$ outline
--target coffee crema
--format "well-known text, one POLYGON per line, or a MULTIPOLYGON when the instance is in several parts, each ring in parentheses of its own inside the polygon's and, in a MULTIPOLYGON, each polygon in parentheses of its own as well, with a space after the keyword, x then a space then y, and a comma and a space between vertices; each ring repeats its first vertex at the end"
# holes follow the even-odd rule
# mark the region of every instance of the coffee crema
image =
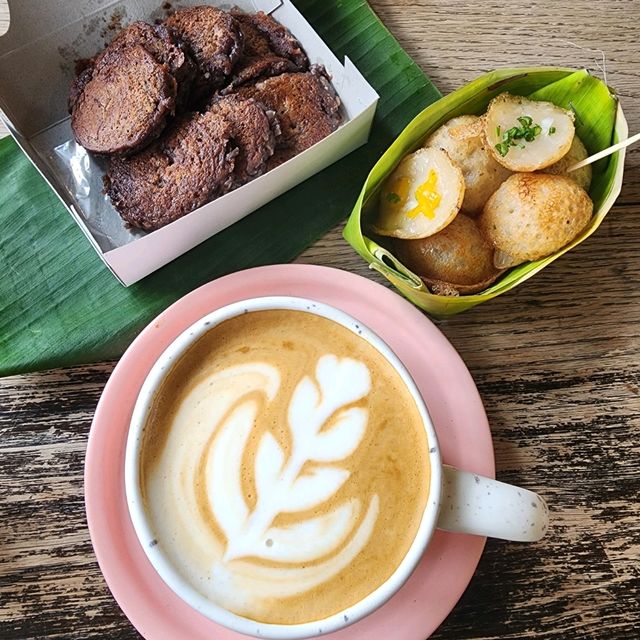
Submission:
POLYGON ((264 623, 295 624, 323 619, 355 604, 385 582, 400 564, 416 536, 428 496, 430 471, 427 439, 418 407, 397 371, 371 344, 337 323, 311 313, 288 309, 249 312, 218 324, 195 342, 170 370, 156 394, 145 425, 140 460, 141 489, 150 524, 159 545, 179 573, 206 598, 239 615, 264 623))

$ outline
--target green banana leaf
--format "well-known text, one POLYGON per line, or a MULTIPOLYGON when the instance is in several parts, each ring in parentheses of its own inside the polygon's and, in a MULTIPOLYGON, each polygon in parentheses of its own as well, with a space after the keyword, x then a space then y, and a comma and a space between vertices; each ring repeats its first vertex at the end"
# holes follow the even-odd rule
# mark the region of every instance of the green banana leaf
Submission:
POLYGON ((0 141, 0 259, 0 375, 109 359, 120 355, 143 326, 176 299, 213 278, 248 267, 289 261, 347 215, 370 168, 398 133, 422 109, 441 95, 394 39, 364 0, 337 3, 320 0, 300 0, 296 5, 340 59, 347 54, 381 96, 369 143, 137 284, 124 289, 109 272, 59 201, 10 138, 0 141))
POLYGON ((422 280, 405 266, 388 250, 366 235, 368 223, 376 214, 380 187, 405 155, 414 151, 421 146, 426 136, 453 117, 465 114, 481 115, 492 98, 503 92, 549 101, 576 112, 576 133, 583 141, 590 155, 626 138, 629 130, 623 113, 614 94, 603 82, 583 70, 548 68, 500 69, 485 75, 429 106, 412 120, 371 170, 345 228, 344 237, 369 264, 383 275, 410 301, 433 316, 441 318, 459 313, 513 289, 591 235, 598 227, 620 193, 624 163, 624 150, 594 164, 592 182, 589 193, 594 203, 594 214, 587 228, 573 241, 551 256, 517 266, 503 275, 490 287, 477 295, 443 296, 432 294, 422 280))

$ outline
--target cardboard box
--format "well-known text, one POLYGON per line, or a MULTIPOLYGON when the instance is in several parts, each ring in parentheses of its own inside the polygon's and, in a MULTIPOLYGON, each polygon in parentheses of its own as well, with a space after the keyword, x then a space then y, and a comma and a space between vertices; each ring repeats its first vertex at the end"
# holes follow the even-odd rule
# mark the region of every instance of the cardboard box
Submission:
MULTIPOLYGON (((311 62, 325 66, 342 101, 343 123, 337 131, 293 159, 247 184, 209 203, 167 226, 150 233, 127 229, 102 191, 106 161, 88 155, 73 139, 67 107, 67 98, 76 60, 91 57, 109 42, 120 27, 140 19, 151 22, 164 16, 160 0, 86 0, 70 3, 66 0, 9 0, 10 24, 8 32, 0 38, 0 110, 8 130, 67 208, 105 263, 124 285, 129 285, 139 280, 355 149, 367 141, 378 98, 377 94, 348 59, 342 65, 289 0, 237 0, 231 3, 207 2, 225 8, 237 6, 247 11, 263 11, 270 13, 299 39, 311 62)), ((202 3, 206 0, 172 2, 174 8, 202 3)))

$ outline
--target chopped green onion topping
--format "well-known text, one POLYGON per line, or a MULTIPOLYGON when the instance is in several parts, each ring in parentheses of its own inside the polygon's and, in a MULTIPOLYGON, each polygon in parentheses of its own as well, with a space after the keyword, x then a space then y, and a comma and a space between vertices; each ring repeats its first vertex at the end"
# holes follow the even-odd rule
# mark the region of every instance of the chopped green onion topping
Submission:
POLYGON ((551 128, 550 126, 548 133, 551 135, 555 133, 556 131, 556 127, 552 126, 551 128))
POLYGON ((396 193, 392 192, 389 192, 386 197, 387 201, 393 203, 399 203, 401 200, 400 196, 396 193))
MULTIPOLYGON (((542 127, 538 124, 534 124, 532 117, 525 115, 517 118, 521 127, 512 127, 501 135, 501 126, 496 127, 496 133, 500 141, 495 147, 499 154, 503 157, 507 155, 510 148, 516 146, 523 150, 525 147, 524 143, 518 141, 532 142, 542 131, 542 127)), ((556 128, 552 128, 554 133, 556 128)))
POLYGON ((509 150, 509 146, 510 146, 508 142, 502 142, 495 145, 495 147, 502 157, 506 156, 509 150))
POLYGON ((522 130, 517 127, 512 127, 506 132, 505 136, 509 138, 510 139, 517 139, 522 138, 524 134, 523 135, 522 130))

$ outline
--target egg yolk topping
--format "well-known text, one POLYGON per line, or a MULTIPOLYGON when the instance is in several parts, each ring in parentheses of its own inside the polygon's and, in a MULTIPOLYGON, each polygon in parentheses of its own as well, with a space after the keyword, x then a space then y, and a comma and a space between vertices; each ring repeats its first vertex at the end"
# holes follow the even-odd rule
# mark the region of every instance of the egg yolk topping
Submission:
POLYGON ((426 181, 419 185, 415 192, 414 196, 417 202, 416 206, 406 213, 407 217, 412 219, 421 214, 430 219, 435 218, 436 210, 440 203, 442 198, 441 194, 437 191, 437 174, 432 168, 428 173, 426 181))

